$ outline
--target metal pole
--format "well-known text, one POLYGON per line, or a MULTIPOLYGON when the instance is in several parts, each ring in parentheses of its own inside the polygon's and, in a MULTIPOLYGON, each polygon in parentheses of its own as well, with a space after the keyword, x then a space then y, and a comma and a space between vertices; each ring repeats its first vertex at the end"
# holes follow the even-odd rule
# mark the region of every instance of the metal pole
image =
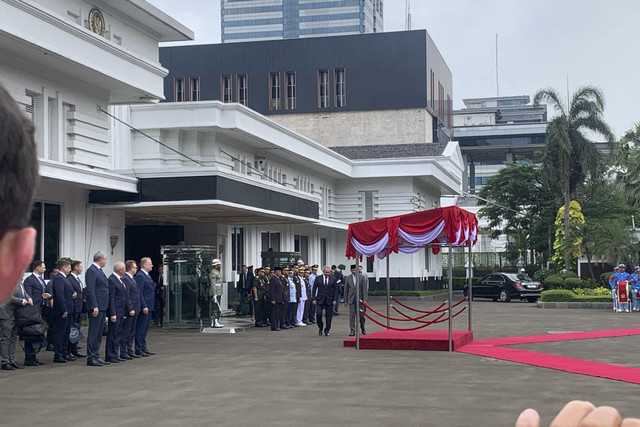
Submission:
POLYGON ((387 250, 386 263, 386 276, 387 298, 387 307, 386 311, 387 319, 387 329, 389 329, 390 325, 390 319, 389 321, 390 313, 390 278, 389 263, 390 249, 387 250))
MULTIPOLYGON (((356 289, 356 350, 360 349, 359 345, 360 337, 360 323, 359 319, 360 313, 360 294, 359 287, 357 281, 358 277, 359 257, 358 251, 356 254, 356 281, 355 285, 356 289)), ((349 307, 349 303, 347 299, 347 304, 349 307)), ((349 309, 350 311, 350 306, 349 309)))
POLYGON ((472 274, 473 273, 472 266, 472 243, 470 240, 469 245, 469 252, 468 256, 469 268, 468 291, 468 330, 472 332, 472 299, 473 295, 472 286, 473 279, 472 274))
POLYGON ((453 288, 452 290, 453 284, 453 259, 452 244, 453 243, 449 242, 449 249, 448 270, 449 292, 448 310, 449 326, 449 351, 453 352, 452 333, 452 316, 451 312, 452 308, 453 288))

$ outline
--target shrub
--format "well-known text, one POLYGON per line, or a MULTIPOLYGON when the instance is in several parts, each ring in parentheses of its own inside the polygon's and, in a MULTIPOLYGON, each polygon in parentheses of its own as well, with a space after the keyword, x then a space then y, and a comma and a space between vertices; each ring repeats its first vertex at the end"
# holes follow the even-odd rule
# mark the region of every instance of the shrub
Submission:
POLYGON ((540 301, 547 302, 560 302, 575 301, 576 294, 570 290, 560 289, 553 290, 543 291, 541 295, 540 301))
POLYGON ((613 272, 605 272, 600 275, 600 284, 604 286, 609 286, 609 279, 613 272))
POLYGON ((596 289, 599 285, 598 281, 594 279, 588 278, 583 280, 583 284, 582 287, 584 288, 596 289))
POLYGON ((554 271, 549 269, 545 269, 545 270, 540 269, 540 270, 535 271, 532 276, 531 276, 533 280, 545 283, 544 282, 547 277, 554 274, 554 271))
POLYGON ((580 279, 576 277, 575 278, 571 277, 569 277, 564 280, 564 287, 569 288, 580 288, 584 286, 584 282, 580 279))
POLYGON ((576 273, 572 271, 567 271, 562 273, 561 274, 561 275, 563 279, 572 278, 576 278, 578 277, 576 273))
POLYGON ((577 288, 573 289, 573 292, 578 295, 600 296, 604 296, 611 297, 611 289, 608 287, 598 287, 594 288, 577 288))
POLYGON ((561 289, 564 285, 564 280, 558 275, 551 275, 547 277, 546 278, 543 283, 545 288, 550 290, 555 289, 561 289))

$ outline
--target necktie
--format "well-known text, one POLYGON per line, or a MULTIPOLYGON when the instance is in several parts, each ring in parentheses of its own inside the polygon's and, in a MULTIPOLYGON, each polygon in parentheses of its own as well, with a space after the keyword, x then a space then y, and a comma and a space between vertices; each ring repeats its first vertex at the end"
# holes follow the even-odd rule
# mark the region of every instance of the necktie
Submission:
POLYGON ((42 292, 44 293, 46 289, 46 285, 42 277, 38 276, 38 278, 42 286, 42 292))
POLYGON ((329 277, 325 276, 324 285, 327 286, 328 284, 328 278, 329 277))
POLYGON ((77 280, 79 284, 81 289, 85 288, 84 287, 84 286, 79 276, 78 275, 77 280))
POLYGON ((120 281, 122 285, 126 292, 126 286, 123 281, 122 278, 119 278, 120 281))

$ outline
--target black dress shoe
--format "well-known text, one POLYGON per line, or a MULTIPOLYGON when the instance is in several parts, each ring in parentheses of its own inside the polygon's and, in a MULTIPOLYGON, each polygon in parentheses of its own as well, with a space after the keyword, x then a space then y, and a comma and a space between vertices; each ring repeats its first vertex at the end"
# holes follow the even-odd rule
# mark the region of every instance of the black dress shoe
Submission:
POLYGON ((319 330, 318 333, 319 336, 322 336, 323 333, 322 330, 319 330))
POLYGON ((20 365, 16 362, 11 362, 11 365, 16 369, 24 369, 24 366, 20 365))
POLYGON ((45 365, 45 363, 38 360, 37 359, 35 363, 38 365, 45 365))
POLYGON ((351 332, 350 331, 349 336, 355 336, 355 332, 351 332))
POLYGON ((148 355, 154 355, 157 353, 147 350, 149 349, 144 349, 143 352, 148 355))
POLYGON ((132 357, 127 354, 124 354, 119 357, 122 359, 127 360, 131 360, 134 358, 132 357))
POLYGON ((52 344, 48 344, 46 348, 46 351, 54 351, 54 346, 52 344))
POLYGON ((367 334, 366 330, 362 330, 361 336, 362 335, 366 335, 367 334))
POLYGON ((127 360, 127 359, 120 357, 118 357, 113 360, 117 360, 119 362, 126 362, 127 360))
POLYGON ((96 359, 88 359, 87 362, 87 366, 104 366, 104 364, 100 362, 96 359))
POLYGON ((39 366, 39 363, 35 361, 25 361, 24 364, 24 366, 39 366))
POLYGON ((142 351, 136 351, 135 354, 142 357, 149 357, 149 355, 142 351))
POLYGON ((325 336, 330 336, 330 333, 329 332, 325 332, 325 336))
POLYGON ((106 358, 105 361, 111 363, 119 363, 119 360, 116 358, 106 358))
POLYGON ((65 360, 69 361, 73 361, 77 360, 77 357, 74 356, 70 354, 65 356, 64 355, 65 360))
POLYGON ((133 353, 128 353, 128 355, 132 358, 141 358, 142 356, 136 354, 132 352, 133 353))
POLYGON ((71 353, 77 358, 82 358, 86 357, 86 355, 78 352, 73 352, 75 353, 71 353))
POLYGON ((15 370, 15 369, 11 364, 7 363, 6 364, 2 364, 2 365, 1 369, 4 370, 15 370))
POLYGON ((57 358, 54 358, 53 361, 55 363, 67 363, 67 360, 65 358, 61 357, 57 358))
POLYGON ((103 365, 108 365, 111 363, 107 361, 100 358, 98 358, 96 359, 95 360, 103 365))

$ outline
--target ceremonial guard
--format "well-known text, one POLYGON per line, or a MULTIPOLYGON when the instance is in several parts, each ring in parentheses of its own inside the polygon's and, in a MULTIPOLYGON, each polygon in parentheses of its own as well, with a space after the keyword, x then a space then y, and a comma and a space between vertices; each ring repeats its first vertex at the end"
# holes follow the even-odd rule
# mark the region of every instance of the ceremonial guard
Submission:
POLYGON ((632 307, 633 311, 640 311, 640 299, 638 295, 640 292, 640 266, 634 267, 634 271, 631 275, 632 283, 631 282, 632 292, 632 297, 633 305, 632 307))
POLYGON ((626 267, 623 263, 617 266, 617 271, 610 276, 609 281, 612 290, 613 304, 613 310, 617 312, 623 312, 621 311, 629 312, 629 291, 632 280, 631 276, 625 271, 626 267))
POLYGON ((211 316, 211 327, 219 328, 225 326, 220 323, 221 313, 220 299, 223 294, 222 276, 220 272, 221 268, 221 261, 218 259, 213 259, 211 263, 212 267, 209 275, 210 283, 210 296, 212 301, 211 316))
POLYGON ((306 323, 308 315, 308 304, 310 293, 309 285, 305 276, 305 268, 298 268, 296 278, 298 279, 296 287, 297 302, 295 318, 295 326, 306 326, 306 323))
POLYGON ((265 273, 262 267, 256 270, 256 275, 253 279, 252 284, 252 296, 254 304, 255 327, 262 327, 266 326, 264 323, 264 317, 266 289, 266 285, 264 279, 265 273))

